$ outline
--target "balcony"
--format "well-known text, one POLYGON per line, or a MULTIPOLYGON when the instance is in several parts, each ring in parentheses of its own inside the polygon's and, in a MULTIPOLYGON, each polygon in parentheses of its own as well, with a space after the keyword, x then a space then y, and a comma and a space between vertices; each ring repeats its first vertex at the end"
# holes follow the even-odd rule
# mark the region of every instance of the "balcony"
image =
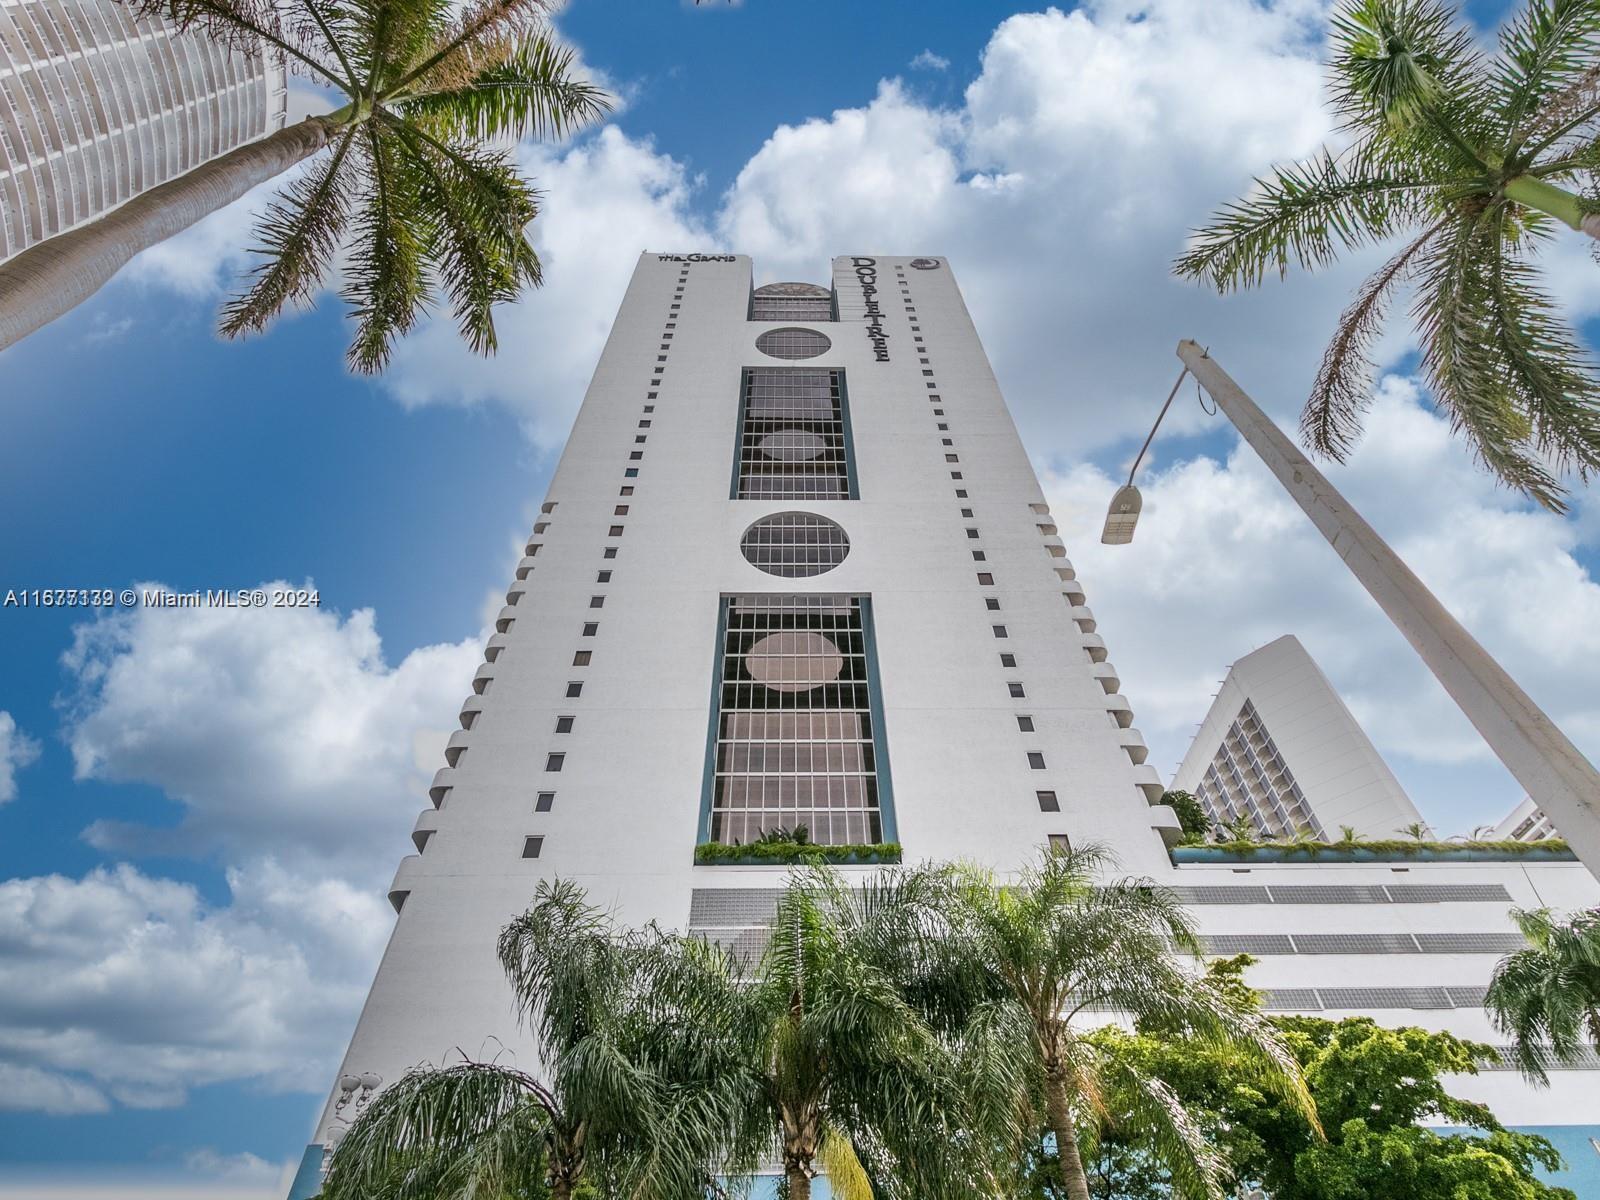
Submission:
POLYGON ((507 605, 502 608, 495 622, 495 628, 497 632, 503 634, 508 632, 514 624, 517 615, 514 606, 507 605))
POLYGON ((475 694, 466 698, 458 715, 460 725, 463 730, 470 730, 485 704, 480 695, 475 694))
POLYGON ((1066 550, 1059 538, 1047 537, 1043 541, 1046 551, 1051 557, 1059 559, 1066 557, 1066 550))
POLYGON ((420 811, 414 826, 411 837, 419 855, 424 853, 428 841, 434 833, 438 830, 442 815, 436 810, 431 808, 420 811))
POLYGON ((1125 729, 1129 728, 1132 724, 1134 717, 1130 704, 1126 697, 1119 694, 1111 694, 1106 697, 1105 706, 1115 719, 1119 727, 1125 729))
POLYGON ((530 556, 524 556, 519 562, 515 571, 515 578, 518 580, 524 580, 533 572, 535 565, 535 559, 530 556))
POLYGON ((514 584, 507 590, 505 602, 507 606, 516 606, 525 594, 526 588, 514 584))
POLYGON ((1086 597, 1081 584, 1075 579, 1062 581, 1061 590, 1073 606, 1079 606, 1085 603, 1086 597))
POLYGON ((500 654, 508 644, 509 639, 505 633, 496 633, 488 639, 484 655, 486 662, 492 663, 496 661, 500 654))
POLYGON ((1119 744, 1123 747, 1133 765, 1141 765, 1145 762, 1149 752, 1141 732, 1136 729, 1128 728, 1120 731, 1118 737, 1119 744))
POLYGON ((1178 845, 1184 835, 1177 813, 1168 805, 1155 805, 1150 810, 1150 824, 1160 835, 1164 844, 1169 850, 1178 845))
POLYGON ((1103 689, 1107 694, 1117 693, 1120 689, 1120 680, 1116 668, 1108 660, 1091 663, 1090 670, 1091 675, 1100 682, 1103 689))
POLYGON ((437 770, 429 789, 429 797, 436 808, 442 805, 447 795, 454 785, 455 771, 450 766, 437 770))
POLYGON ((1083 633, 1094 633, 1097 626, 1092 610, 1082 604, 1071 607, 1069 614, 1083 633))
POLYGON ((1086 633, 1081 635, 1081 643, 1089 654, 1092 660, 1097 663, 1105 661, 1108 652, 1104 639, 1096 633, 1086 633))
POLYGON ((409 855, 401 859, 388 891, 388 899, 397 914, 400 913, 415 884, 421 875, 419 855, 409 855))
POLYGON ((469 747, 469 736, 465 730, 458 730, 451 734, 445 749, 445 756, 449 767, 455 767, 469 747))
POLYGON ((478 695, 484 694, 495 677, 495 670, 490 663, 479 664, 472 682, 473 691, 478 695))
POLYGON ((1142 790, 1150 806, 1159 806, 1166 790, 1164 782, 1155 767, 1146 763, 1137 765, 1132 768, 1137 786, 1142 790))

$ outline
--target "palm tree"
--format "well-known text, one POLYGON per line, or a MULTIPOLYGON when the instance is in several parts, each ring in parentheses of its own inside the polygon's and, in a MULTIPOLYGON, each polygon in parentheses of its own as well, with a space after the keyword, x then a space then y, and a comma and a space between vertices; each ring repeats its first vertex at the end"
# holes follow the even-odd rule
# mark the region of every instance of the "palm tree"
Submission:
POLYGON ((682 940, 673 959, 658 964, 657 995, 668 995, 696 1051, 679 1054, 698 1063, 696 1074, 716 1081, 722 1093, 714 1106, 729 1122, 722 1140, 721 1174, 747 1177, 764 1164, 781 1162, 787 1200, 809 1200, 816 1175, 826 1174, 832 1195, 842 1200, 908 1196, 926 1200, 979 1194, 948 1175, 961 1134, 947 1100, 954 1088, 948 1054, 902 992, 894 960, 913 952, 932 934, 930 894, 924 877, 887 875, 846 885, 834 870, 818 865, 797 872, 779 903, 767 946, 756 961, 705 942, 682 940))
POLYGON ((1102 1094, 1110 1090, 1131 1098, 1117 1122, 1130 1135, 1144 1137, 1169 1169, 1180 1195, 1220 1199, 1227 1167, 1167 1084, 1098 1049, 1081 1020, 1095 1011, 1114 1011, 1181 1031, 1192 1044, 1233 1047, 1251 1067, 1258 1084, 1315 1124, 1315 1111, 1295 1060, 1268 1025, 1206 980, 1183 968, 1172 949, 1196 951, 1197 938, 1173 895, 1143 879, 1097 884, 1114 862, 1102 848, 1089 846, 1047 854, 1012 886, 1001 886, 989 872, 968 867, 959 873, 947 903, 954 932, 944 945, 964 965, 945 969, 936 991, 951 988, 939 1001, 945 1012, 966 1009, 967 1070, 973 1079, 1014 1080, 1009 1107, 991 1115, 990 1131, 1035 1139, 1041 1127, 1053 1137, 1062 1190, 1072 1200, 1089 1200, 1080 1140, 1093 1141, 1103 1117, 1102 1094))
POLYGON ((540 263, 523 230, 538 212, 538 195, 504 150, 479 145, 501 139, 566 134, 608 110, 605 94, 573 75, 574 54, 552 42, 545 0, 479 0, 462 8, 443 0, 123 0, 143 18, 167 16, 181 28, 197 27, 248 54, 279 53, 296 72, 343 96, 347 103, 237 148, 132 200, 82 227, 48 239, 0 264, 0 350, 86 300, 139 252, 179 232, 258 185, 314 158, 272 201, 257 225, 256 265, 247 290, 224 306, 220 330, 229 337, 263 329, 286 305, 310 303, 344 247, 342 295, 358 324, 347 358, 355 371, 381 371, 395 337, 408 331, 442 291, 467 342, 480 354, 497 347, 492 307, 541 282, 540 263))
POLYGON ((1340 321, 1301 417, 1302 437, 1312 449, 1342 462, 1360 434, 1373 371, 1369 351, 1395 292, 1403 283, 1416 283, 1412 311, 1431 392, 1489 472, 1557 512, 1564 509, 1558 473, 1570 469, 1585 481, 1600 465, 1600 383, 1594 363, 1543 288, 1535 254, 1559 224, 1600 239, 1600 65, 1600 0, 1533 0, 1501 29, 1498 55, 1485 58, 1448 8, 1434 0, 1344 0, 1333 18, 1329 89, 1351 144, 1297 165, 1276 168, 1247 195, 1218 211, 1174 264, 1177 274, 1210 282, 1221 291, 1258 285, 1270 268, 1282 276, 1292 258, 1307 270, 1325 266, 1344 251, 1406 235, 1400 251, 1366 281, 1340 321))
POLYGON ((463 1200, 489 1196, 570 1200, 581 1183, 603 1180, 637 1200, 704 1198, 711 1183, 705 1171, 720 1118, 706 1109, 692 1079, 658 1069, 671 1056, 672 1024, 651 990, 648 966, 663 940, 654 930, 621 932, 568 881, 542 881, 529 911, 505 928, 498 951, 538 1047, 538 1073, 493 1062, 466 1061, 446 1068, 414 1070, 377 1096, 337 1144, 322 1194, 326 1200, 463 1200))
POLYGON ((1498 964, 1485 1001, 1497 1028, 1510 1036, 1514 1063, 1528 1077, 1544 1084, 1549 1067, 1579 1059, 1585 1041, 1600 1047, 1600 908, 1581 912, 1564 922, 1555 919, 1548 908, 1530 911, 1514 910, 1512 916, 1531 945, 1510 955, 1498 964))

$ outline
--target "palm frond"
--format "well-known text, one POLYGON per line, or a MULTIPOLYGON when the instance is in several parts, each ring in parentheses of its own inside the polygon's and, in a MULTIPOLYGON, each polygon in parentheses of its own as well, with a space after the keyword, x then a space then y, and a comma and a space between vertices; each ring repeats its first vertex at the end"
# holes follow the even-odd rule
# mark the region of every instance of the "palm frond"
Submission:
POLYGON ((1429 227, 1365 281, 1356 299, 1341 315, 1334 339, 1330 342, 1300 420, 1301 439, 1316 452, 1342 462, 1361 434, 1362 418, 1370 401, 1370 386, 1375 367, 1370 358, 1370 348, 1381 327, 1394 289, 1404 281, 1416 258, 1441 228, 1437 223, 1429 227))
POLYGON ((1330 72, 1335 108, 1351 126, 1404 130, 1470 88, 1480 69, 1470 34, 1460 26, 1453 10, 1437 0, 1347 0, 1333 13, 1330 72))
POLYGON ((1586 82, 1600 78, 1600 4, 1592 0, 1529 0, 1500 27, 1500 56, 1496 68, 1497 109, 1505 127, 1505 141, 1515 147, 1531 129, 1536 130, 1570 104, 1575 86, 1581 94, 1586 82))
POLYGON ((288 184, 256 224, 254 253, 265 260, 251 272, 253 282, 246 292, 224 305, 220 329, 224 336, 236 337, 248 331, 260 331, 288 304, 309 304, 331 265, 345 230, 357 174, 347 155, 357 131, 353 126, 343 131, 331 154, 288 184))
POLYGON ((402 60, 406 65, 387 86, 390 94, 401 95, 408 93, 417 82, 439 72, 450 78, 457 70, 453 61, 459 58, 470 64, 482 54, 482 47, 494 45, 509 36, 538 33, 547 26, 548 15, 554 6, 549 0, 476 0, 457 15, 436 26, 426 44, 402 60))
POLYGON ((352 369, 361 373, 379 372, 388 360, 394 339, 410 330, 431 299, 424 273, 424 233, 417 218, 418 181, 391 141, 392 134, 381 123, 369 122, 361 126, 361 142, 366 153, 370 195, 356 218, 354 244, 349 259, 343 296, 352 308, 358 329, 346 356, 352 369))
POLYGON ((1113 1120, 1118 1127, 1147 1143, 1153 1153, 1171 1175, 1175 1195, 1190 1200, 1223 1200, 1229 1173, 1226 1158, 1208 1138, 1177 1095, 1164 1081, 1141 1071, 1116 1055, 1109 1055, 1100 1068, 1107 1089, 1115 1089, 1120 1104, 1113 1120))
POLYGON ((1497 1029, 1510 1036, 1513 1062, 1527 1077, 1544 1084, 1548 1069, 1577 1060, 1586 1042, 1600 1045, 1600 912, 1580 913, 1567 922, 1557 922, 1549 910, 1513 910, 1513 916, 1530 945, 1499 962, 1484 1002, 1497 1029))
POLYGON ((462 53, 447 65, 451 70, 437 69, 418 81, 398 107, 409 118, 422 119, 454 136, 489 140, 504 137, 562 139, 605 115, 612 107, 611 98, 600 88, 575 74, 576 51, 556 44, 542 31, 503 40, 484 55, 462 53))
POLYGON ((1276 168, 1246 196, 1219 209, 1205 227, 1192 234, 1189 247, 1173 265, 1177 274, 1205 281, 1222 291, 1257 286, 1269 270, 1285 276, 1291 261, 1313 271, 1334 261, 1340 249, 1358 248, 1390 236, 1423 218, 1437 186, 1418 177, 1400 173, 1349 174, 1333 155, 1324 152, 1303 165, 1276 168))
POLYGON ((218 42, 251 59, 263 53, 263 44, 279 51, 290 59, 289 66, 319 78, 344 92, 348 84, 321 58, 325 48, 314 22, 303 16, 297 16, 272 0, 120 0, 134 15, 152 19, 165 18, 184 31, 196 27, 218 42))
POLYGON ((824 1128, 818 1149, 817 1161, 827 1176, 831 1195, 841 1200, 873 1200, 873 1190, 869 1179, 848 1136, 842 1131, 830 1125, 824 1128))

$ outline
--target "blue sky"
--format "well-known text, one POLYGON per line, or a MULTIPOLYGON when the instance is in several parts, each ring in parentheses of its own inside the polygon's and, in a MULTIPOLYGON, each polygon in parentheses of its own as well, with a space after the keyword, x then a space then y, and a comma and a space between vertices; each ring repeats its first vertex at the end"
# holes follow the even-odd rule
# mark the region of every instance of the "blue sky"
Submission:
MULTIPOLYGON (((1273 156, 1305 153, 1327 133, 1317 100, 1314 4, 1096 4, 1072 18, 1005 5, 712 4, 577 0, 561 26, 626 100, 611 126, 570 145, 523 152, 552 198, 538 237, 551 282, 505 320, 506 349, 494 365, 470 363, 442 329, 417 338, 384 382, 350 378, 342 364, 346 326, 333 300, 242 344, 214 337, 216 240, 180 239, 174 263, 136 266, 92 301, 0 357, 7 422, 0 450, 0 593, 161 581, 178 591, 314 580, 323 608, 271 639, 103 621, 68 662, 84 611, 0 608, 0 707, 35 746, 0 820, 0 991, 35 987, 29 956, 53 955, 61 1015, 0 1013, 0 1069, 21 1072, 0 1108, 0 1186, 7 1176, 65 1179, 83 1165, 261 1184, 302 1146, 384 933, 381 894, 436 760, 425 753, 464 693, 494 592, 503 589, 636 252, 727 246, 756 254, 758 273, 822 279, 830 255, 859 249, 950 255, 1055 506, 1159 767, 1169 772, 1231 658, 1284 632, 1301 633, 1430 817, 1448 833, 1500 815, 1519 795, 1349 582, 1223 434, 1186 401, 1153 456, 1141 545, 1117 558, 1092 543, 1104 498, 1173 377, 1176 336, 1200 336, 1288 422, 1334 315, 1366 262, 1231 302, 1204 297, 1164 276, 1183 230, 1273 156), (188 1036, 106 1016, 119 912, 183 957, 217 932, 289 948, 262 977, 245 957, 218 1007, 304 974, 322 1029, 272 1041, 293 1000, 240 1035, 188 1036), (248 721, 272 668, 311 646, 329 648, 328 678, 353 680, 370 722, 330 747, 325 793, 248 721), (95 945, 49 923, 46 876, 104 924, 95 945), (283 894, 300 891, 331 926, 307 933, 284 914, 283 894), (155 663, 144 694, 112 669, 155 663), (291 790, 306 827, 271 818, 291 790), (1219 79, 1203 58, 1233 55, 1237 78, 1219 79), (359 816, 323 818, 363 788, 359 816), (1267 514, 1261 532, 1237 528, 1244 509, 1267 514), (366 642, 360 610, 370 610, 382 652, 366 642), (172 1074, 167 1054, 205 1065, 172 1074)), ((1535 513, 1478 477, 1416 389, 1399 335, 1367 446, 1336 478, 1591 753, 1600 752, 1600 719, 1586 686, 1600 660, 1594 567, 1600 516, 1586 500, 1566 522, 1535 513), (1436 478, 1440 512, 1418 511, 1408 483, 1420 469, 1436 478), (1507 607, 1539 603, 1556 616, 1530 631, 1505 617, 1507 607)), ((1600 310, 1600 288, 1562 258, 1562 293, 1586 320, 1600 310)), ((311 669, 306 690, 338 712, 340 692, 311 669)))

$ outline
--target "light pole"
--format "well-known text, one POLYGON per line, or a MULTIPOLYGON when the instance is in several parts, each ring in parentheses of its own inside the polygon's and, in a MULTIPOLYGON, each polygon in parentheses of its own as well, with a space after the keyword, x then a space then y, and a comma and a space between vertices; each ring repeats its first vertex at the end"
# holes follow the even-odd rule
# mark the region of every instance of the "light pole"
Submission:
MULTIPOLYGON (((1449 612, 1310 461, 1198 344, 1186 339, 1178 344, 1177 355, 1215 402, 1408 641, 1511 774, 1553 822, 1591 873, 1600 879, 1600 774, 1554 723, 1449 612)), ((1112 544, 1131 540, 1139 499, 1130 482, 1117 493, 1102 540, 1112 544), (1132 518, 1113 530, 1117 505, 1132 490, 1132 518)))

